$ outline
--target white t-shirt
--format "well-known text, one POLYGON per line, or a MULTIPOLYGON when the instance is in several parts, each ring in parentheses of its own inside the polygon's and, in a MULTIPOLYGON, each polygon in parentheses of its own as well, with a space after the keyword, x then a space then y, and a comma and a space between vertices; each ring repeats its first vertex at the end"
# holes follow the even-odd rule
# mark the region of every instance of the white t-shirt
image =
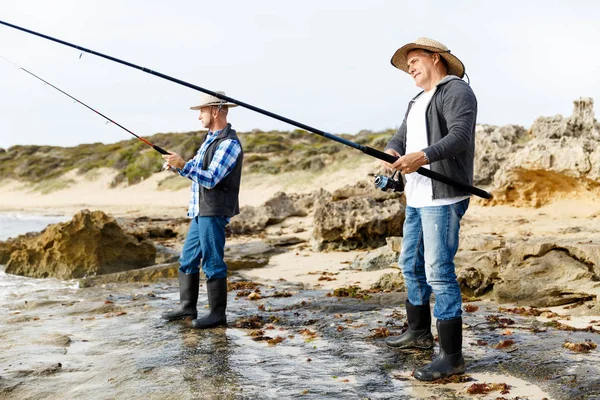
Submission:
MULTIPOLYGON (((434 94, 437 88, 434 88, 428 92, 424 92, 414 101, 407 118, 406 154, 415 152, 419 152, 428 147, 427 131, 426 124, 426 109, 434 94)), ((415 172, 410 174, 405 175, 406 182, 405 193, 407 205, 416 208, 431 206, 439 206, 453 204, 469 197, 465 196, 449 198, 433 199, 433 192, 431 179, 415 172)), ((429 164, 422 167, 429 169, 429 164)))

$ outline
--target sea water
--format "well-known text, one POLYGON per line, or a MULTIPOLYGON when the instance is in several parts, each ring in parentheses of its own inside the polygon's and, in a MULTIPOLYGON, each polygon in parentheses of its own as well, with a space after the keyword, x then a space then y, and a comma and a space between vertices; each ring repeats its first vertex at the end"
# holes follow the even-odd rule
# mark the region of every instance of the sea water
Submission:
MULTIPOLYGON (((46 228, 48 225, 69 220, 70 216, 58 215, 44 215, 9 212, 0 212, 0 242, 30 232, 39 232, 46 228)), ((0 264, 0 309, 5 305, 9 298, 33 291, 40 290, 63 287, 69 285, 54 279, 37 279, 8 274, 4 273, 4 266, 0 264)))
POLYGON ((66 221, 70 219, 68 216, 58 215, 41 215, 10 212, 0 213, 0 241, 4 241, 9 238, 30 232, 39 232, 51 224, 66 221))

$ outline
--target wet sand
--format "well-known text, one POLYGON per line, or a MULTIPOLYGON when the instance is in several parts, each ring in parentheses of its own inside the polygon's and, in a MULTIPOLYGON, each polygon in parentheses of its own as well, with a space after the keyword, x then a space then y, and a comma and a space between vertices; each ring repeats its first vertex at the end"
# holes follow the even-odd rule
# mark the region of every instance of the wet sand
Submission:
MULTIPOLYGON (((2 313, 7 316, 0 325, 0 394, 2 398, 87 399, 132 398, 163 399, 223 398, 230 399, 330 398, 413 399, 516 399, 590 399, 600 394, 598 352, 576 353, 563 347, 564 341, 583 342, 587 339, 598 341, 598 333, 560 331, 548 326, 538 318, 499 313, 496 304, 484 301, 469 303, 475 310, 464 314, 464 352, 468 368, 462 383, 423 383, 411 377, 412 371, 430 361, 435 351, 408 352, 387 348, 383 342, 385 335, 400 333, 404 325, 405 309, 396 306, 405 299, 403 293, 382 293, 359 299, 330 297, 325 290, 299 290, 295 284, 283 282, 274 287, 260 286, 261 300, 249 300, 242 289, 229 292, 229 327, 203 331, 192 330, 188 321, 167 322, 160 319, 160 313, 171 307, 178 298, 176 282, 142 284, 108 284, 101 287, 78 289, 71 284, 49 280, 41 280, 29 289, 20 289, 1 304, 2 313), (469 388, 482 383, 508 384, 508 392, 492 391, 485 396, 468 394, 469 388), (501 349, 498 344, 512 339, 513 343, 501 349), (506 327, 494 317, 510 319, 506 327), (288 293, 290 297, 275 297, 277 292, 288 293)), ((206 302, 206 292, 201 288, 200 303, 206 302)), ((21 285, 29 278, 19 278, 21 285)))

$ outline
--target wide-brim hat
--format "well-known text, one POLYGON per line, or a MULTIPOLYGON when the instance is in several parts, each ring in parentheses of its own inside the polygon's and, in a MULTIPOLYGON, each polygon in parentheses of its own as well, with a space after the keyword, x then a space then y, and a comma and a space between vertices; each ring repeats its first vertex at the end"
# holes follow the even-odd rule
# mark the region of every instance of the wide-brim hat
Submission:
POLYGON ((392 65, 408 74, 407 56, 410 51, 417 49, 427 50, 438 54, 446 61, 448 68, 448 74, 457 76, 463 79, 465 72, 465 65, 455 56, 451 52, 444 44, 429 38, 420 38, 415 41, 407 44, 398 49, 394 54, 391 60, 392 65))
MULTIPOLYGON (((236 107, 238 104, 231 103, 213 96, 202 92, 199 105, 190 107, 191 110, 199 110, 204 107, 210 106, 223 107, 225 106, 230 107, 236 107)), ((222 95, 225 95, 225 92, 221 91, 214 92, 222 95)))

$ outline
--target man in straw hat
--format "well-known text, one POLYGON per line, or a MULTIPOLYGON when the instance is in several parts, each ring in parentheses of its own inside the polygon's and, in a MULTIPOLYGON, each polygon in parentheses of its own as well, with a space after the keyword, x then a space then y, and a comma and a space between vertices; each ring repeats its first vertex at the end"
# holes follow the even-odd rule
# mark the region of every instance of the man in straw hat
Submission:
POLYGON ((465 372, 465 366, 462 351, 462 305, 460 288, 455 273, 454 257, 457 251, 460 222, 469 205, 469 194, 452 186, 433 180, 414 172, 422 166, 465 183, 472 184, 477 106, 476 97, 468 84, 462 79, 466 71, 463 63, 442 43, 426 38, 421 38, 400 48, 394 53, 391 62, 395 67, 409 74, 423 91, 411 100, 403 122, 386 147, 385 152, 400 158, 392 164, 382 161, 383 167, 402 172, 405 176, 406 206, 402 248, 399 263, 402 269, 408 293, 408 299, 405 304, 409 328, 402 335, 385 339, 388 346, 403 349, 409 348, 428 349, 435 347, 431 328, 430 295, 435 294, 434 314, 438 333, 440 350, 433 362, 415 371, 414 378, 427 381, 465 372))
POLYGON ((202 329, 210 328, 226 324, 227 286, 227 266, 224 261, 225 228, 231 218, 239 213, 239 191, 242 171, 243 153, 240 141, 227 120, 229 108, 237 106, 210 95, 202 94, 200 104, 190 109, 200 111, 199 119, 208 132, 204 141, 194 158, 185 162, 180 155, 173 153, 163 156, 168 167, 176 169, 180 175, 192 180, 191 195, 188 212, 191 223, 179 261, 180 306, 173 310, 163 313, 162 318, 169 320, 192 318, 192 327, 202 329), (197 304, 199 289, 199 267, 201 263, 207 282, 209 314, 197 319, 197 304))

